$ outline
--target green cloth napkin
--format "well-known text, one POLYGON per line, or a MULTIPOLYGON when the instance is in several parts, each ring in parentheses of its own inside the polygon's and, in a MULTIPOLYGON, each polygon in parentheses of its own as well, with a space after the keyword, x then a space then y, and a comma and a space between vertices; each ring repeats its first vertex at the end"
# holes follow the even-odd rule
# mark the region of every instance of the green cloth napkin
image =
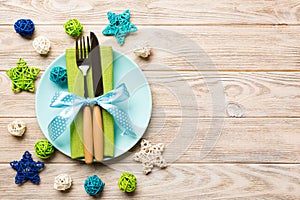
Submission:
MULTIPOLYGON (((84 90, 83 77, 82 73, 77 66, 76 61, 75 53, 75 49, 66 49, 66 65, 68 80, 68 91, 72 93, 76 94, 80 96, 84 96, 84 90)), ((75 119, 72 123, 70 127, 70 142, 71 156, 73 159, 84 158, 84 150, 82 137, 82 112, 79 112, 75 119)), ((113 57, 112 48, 110 47, 100 46, 101 56, 104 93, 105 93, 113 89, 113 57)), ((114 156, 114 122, 112 116, 103 110, 102 115, 103 119, 104 139, 104 156, 114 156)), ((94 97, 93 83, 92 78, 92 72, 91 67, 87 74, 88 93, 90 98, 94 97)))

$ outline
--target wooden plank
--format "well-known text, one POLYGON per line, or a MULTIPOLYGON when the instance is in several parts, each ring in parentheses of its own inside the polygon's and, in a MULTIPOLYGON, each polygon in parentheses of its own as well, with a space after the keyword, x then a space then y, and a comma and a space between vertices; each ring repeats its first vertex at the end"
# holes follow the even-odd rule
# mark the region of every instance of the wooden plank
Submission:
MULTIPOLYGON (((111 45, 117 50, 132 58, 144 71, 159 70, 195 70, 200 71, 232 70, 243 71, 241 70, 278 71, 287 70, 289 71, 300 70, 298 49, 300 42, 295 36, 300 32, 300 26, 202 26, 148 27, 142 26, 138 32, 130 35, 126 38, 126 44, 121 47, 117 44, 115 38, 102 36, 101 31, 105 26, 90 26, 85 26, 86 34, 90 31, 95 31, 104 45, 111 45), (133 49, 146 42, 153 48, 152 55, 147 61, 136 57, 133 53, 133 49)), ((0 70, 6 70, 14 66, 19 57, 23 57, 29 65, 36 66, 45 69, 55 58, 64 53, 65 49, 74 47, 74 39, 65 34, 60 25, 50 25, 48 26, 37 26, 35 36, 42 35, 48 37, 51 41, 51 50, 48 56, 39 56, 32 47, 32 40, 25 39, 16 34, 6 34, 12 31, 12 26, 7 26, 1 27, 0 40, 1 47, 0 52, 0 59, 5 61, 0 63, 0 70)))
POLYGON ((195 0, 183 1, 179 1, 147 0, 142 3, 132 0, 124 2, 114 1, 99 2, 95 1, 87 1, 83 3, 79 0, 67 1, 11 1, 7 2, 2 0, 0 6, 0 24, 12 24, 17 20, 18 16, 22 16, 33 19, 36 24, 62 24, 66 22, 68 18, 77 18, 85 24, 107 24, 107 18, 106 13, 109 11, 120 13, 130 8, 132 15, 131 20, 136 24, 173 24, 177 25, 182 24, 299 24, 299 17, 296 10, 299 6, 299 0, 284 1, 276 0, 272 1, 246 0, 243 1, 235 0, 229 2, 224 0, 208 1, 199 1, 195 0))
MULTIPOLYGON (((0 75, 0 89, 1 87, 0 94, 1 98, 0 107, 0 116, 2 117, 15 115, 16 116, 35 116, 35 93, 25 92, 16 93, 12 92, 11 87, 12 84, 11 81, 5 72, 1 72, 0 75)), ((35 84, 36 87, 38 84, 38 79, 35 84)), ((40 78, 41 74, 39 74, 40 78)))
POLYGON ((45 169, 39 173, 42 182, 38 186, 28 182, 20 186, 14 185, 14 180, 15 172, 5 164, 1 164, 0 168, 2 172, 0 175, 2 181, 0 183, 0 197, 5 199, 9 196, 15 199, 49 199, 63 199, 67 198, 78 199, 88 198, 83 186, 85 179, 89 176, 96 174, 105 182, 105 187, 100 199, 171 199, 180 199, 184 198, 195 199, 212 199, 216 198, 229 199, 298 199, 300 196, 299 165, 228 165, 220 164, 216 165, 174 164, 163 170, 155 171, 147 176, 136 171, 137 164, 116 165, 115 168, 110 168, 100 165, 76 165, 47 164, 45 169), (125 194, 118 189, 117 183, 122 171, 129 171, 134 173, 137 178, 137 188, 135 192, 131 194, 125 194), (60 192, 53 189, 53 183, 54 177, 62 173, 67 173, 73 178, 73 186, 69 192, 60 192))
POLYGON ((245 117, 265 117, 298 116, 299 112, 299 103, 297 102, 299 89, 298 81, 299 73, 268 73, 262 72, 258 73, 254 72, 209 73, 179 72, 167 72, 145 72, 150 84, 152 84, 153 97, 153 116, 181 116, 185 117, 206 116, 227 116, 226 109, 229 103, 232 103, 239 106, 241 111, 245 117))
MULTIPOLYGON (((226 73, 208 72, 198 72, 154 71, 144 71, 145 75, 149 81, 152 92, 153 100, 153 110, 152 117, 227 117, 227 106, 232 103, 240 107, 244 117, 295 117, 299 116, 300 104, 299 102, 300 84, 300 72, 291 73, 281 72, 274 73, 260 72, 230 72, 226 73)), ((22 92, 18 94, 14 94, 11 90, 11 82, 4 72, 0 72, 0 92, 1 96, 0 109, 1 117, 8 117, 12 116, 25 117, 35 117, 35 95, 27 92, 22 92)))
MULTIPOLYGON (((146 133, 143 137, 155 143, 164 142, 166 146, 164 156, 169 163, 210 163, 234 163, 238 162, 251 163, 300 163, 299 156, 300 148, 299 144, 300 140, 299 132, 300 130, 299 123, 300 118, 287 118, 279 119, 275 118, 253 119, 244 118, 238 119, 234 118, 221 120, 214 119, 192 118, 187 119, 165 118, 152 118, 151 122, 146 133)), ((13 159, 20 157, 23 152, 27 150, 34 154, 34 146, 37 140, 45 138, 41 131, 35 118, 28 118, 20 119, 27 123, 27 130, 25 134, 21 139, 10 135, 7 130, 7 124, 13 120, 13 118, 2 118, 0 122, 0 133, 2 133, 2 138, 0 141, 0 152, 10 152, 3 154, 0 158, 0 163, 9 162, 13 159)), ((139 151, 140 147, 139 143, 124 155, 106 164, 113 165, 117 163, 133 163, 132 157, 134 153, 139 151)), ((49 159, 44 162, 48 163, 81 163, 78 161, 72 160, 58 151, 49 159)), ((37 159, 35 155, 32 156, 37 159)))

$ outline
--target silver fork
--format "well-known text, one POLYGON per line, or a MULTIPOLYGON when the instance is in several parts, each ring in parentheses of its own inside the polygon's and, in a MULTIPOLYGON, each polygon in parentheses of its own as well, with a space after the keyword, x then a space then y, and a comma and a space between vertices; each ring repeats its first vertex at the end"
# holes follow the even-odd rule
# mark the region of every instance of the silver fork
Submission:
POLYGON ((89 38, 87 35, 87 48, 85 44, 85 39, 84 37, 78 38, 76 40, 76 61, 77 65, 81 71, 84 77, 84 97, 87 98, 88 96, 87 80, 86 77, 87 73, 90 68, 90 62, 88 56, 89 52, 91 51, 89 38))
MULTIPOLYGON (((84 98, 88 98, 87 78, 86 77, 87 73, 90 68, 90 63, 88 55, 91 50, 90 45, 89 37, 87 37, 87 46, 86 46, 84 37, 80 37, 82 38, 76 39, 76 62, 78 67, 81 71, 84 77, 84 98)), ((92 118, 91 107, 87 104, 83 109, 83 137, 84 151, 85 163, 89 164, 93 162, 93 145, 92 118)))

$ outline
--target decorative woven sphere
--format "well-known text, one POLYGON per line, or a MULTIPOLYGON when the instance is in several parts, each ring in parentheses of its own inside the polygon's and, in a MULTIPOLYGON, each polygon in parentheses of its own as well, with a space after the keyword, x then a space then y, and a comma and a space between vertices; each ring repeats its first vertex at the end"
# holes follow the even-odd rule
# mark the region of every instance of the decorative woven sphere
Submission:
POLYGON ((127 173, 125 172, 124 174, 123 172, 118 182, 119 189, 124 192, 133 192, 136 188, 136 178, 133 174, 127 173))
POLYGON ((89 195, 94 196, 101 193, 103 190, 105 185, 106 184, 102 182, 102 180, 96 175, 92 175, 94 176, 88 177, 85 181, 84 186, 85 190, 89 195))
POLYGON ((20 35, 24 37, 28 37, 32 36, 35 29, 34 22, 33 24, 32 20, 28 19, 19 19, 16 23, 15 21, 14 27, 15 31, 20 34, 20 35))
POLYGON ((77 37, 81 35, 83 32, 83 27, 80 22, 79 20, 75 19, 71 19, 67 21, 64 25, 65 32, 69 35, 73 37, 77 37))
POLYGON ((50 72, 50 77, 49 77, 51 81, 55 83, 60 84, 62 85, 67 83, 67 72, 65 68, 58 66, 54 67, 53 67, 50 72))
POLYGON ((33 42, 33 46, 37 53, 44 55, 48 53, 50 50, 50 40, 47 38, 43 36, 38 36, 40 37, 35 38, 33 42))
POLYGON ((54 189, 61 191, 64 191, 70 188, 72 184, 72 180, 70 176, 66 174, 61 174, 57 176, 56 175, 54 182, 54 189))
POLYGON ((8 124, 8 132, 13 135, 15 136, 19 136, 19 137, 23 135, 25 133, 26 129, 26 124, 22 121, 18 120, 14 120, 14 121, 8 124))
POLYGON ((46 159, 50 157, 54 152, 54 148, 52 144, 47 140, 46 139, 42 139, 42 140, 37 141, 34 147, 35 153, 37 156, 38 157, 42 159, 46 159))

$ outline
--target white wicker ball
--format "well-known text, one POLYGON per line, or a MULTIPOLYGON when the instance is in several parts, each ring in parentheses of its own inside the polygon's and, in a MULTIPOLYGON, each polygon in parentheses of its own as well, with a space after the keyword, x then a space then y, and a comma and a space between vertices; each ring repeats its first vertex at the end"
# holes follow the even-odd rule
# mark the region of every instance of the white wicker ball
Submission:
POLYGON ((48 54, 48 53, 50 50, 50 40, 47 38, 43 36, 38 36, 40 37, 35 38, 33 42, 33 46, 34 48, 38 53, 43 55, 48 54))
POLYGON ((19 137, 23 135, 25 133, 26 129, 26 124, 22 121, 18 120, 14 120, 14 121, 8 124, 8 132, 13 135, 15 136, 19 136, 19 137))
POLYGON ((70 176, 66 174, 61 174, 57 176, 56 175, 54 182, 54 189, 61 191, 62 191, 66 190, 70 188, 72 184, 72 180, 70 176))

